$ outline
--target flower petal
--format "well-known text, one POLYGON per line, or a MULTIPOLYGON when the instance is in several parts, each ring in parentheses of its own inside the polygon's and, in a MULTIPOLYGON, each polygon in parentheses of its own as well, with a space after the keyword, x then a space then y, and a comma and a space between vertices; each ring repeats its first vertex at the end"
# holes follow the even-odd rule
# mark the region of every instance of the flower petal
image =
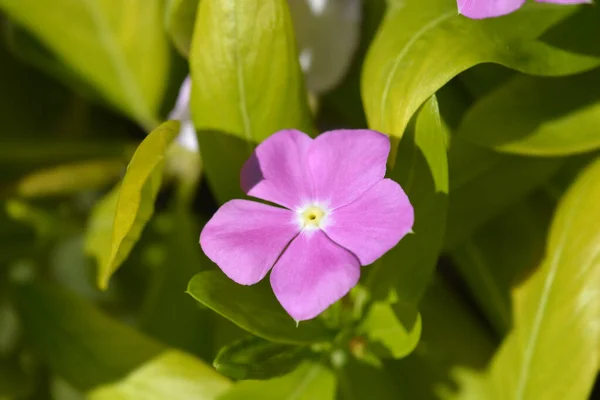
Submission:
POLYGON ((352 203, 333 212, 328 217, 328 222, 323 228, 326 234, 335 242, 351 251, 360 261, 361 265, 369 265, 397 244, 412 228, 414 220, 414 210, 402 188, 395 182, 389 179, 384 179, 371 188, 362 196, 352 203))
POLYGON ((360 276, 360 266, 358 260, 351 253, 333 242, 320 229, 308 232, 303 232, 294 239, 274 266, 270 279, 273 290, 277 298, 285 310, 297 321, 312 319, 346 294, 357 284, 360 276))
POLYGON ((308 152, 308 161, 310 166, 315 187, 315 197, 317 201, 330 209, 338 208, 350 203, 359 197, 385 176, 387 158, 390 150, 390 142, 387 136, 378 132, 369 130, 334 130, 322 134, 314 140, 308 152))
POLYGON ((244 165, 241 172, 241 187, 250 196, 273 202, 292 209, 299 207, 312 198, 312 181, 305 160, 308 149, 313 141, 309 136, 299 131, 290 129, 280 131, 274 134, 258 146, 250 158, 244 165))
POLYGON ((257 283, 267 274, 285 247, 300 230, 294 213, 288 210, 246 200, 233 200, 224 204, 207 223, 201 233, 200 244, 205 254, 222 269, 228 277, 239 284, 250 285, 257 283))
POLYGON ((590 4, 594 1, 592 0, 535 0, 535 1, 543 3, 566 4, 564 5, 575 4, 590 4))
POLYGON ((457 2, 459 13, 469 18, 475 19, 479 19, 502 16, 513 12, 522 7, 526 0, 458 0, 457 2))

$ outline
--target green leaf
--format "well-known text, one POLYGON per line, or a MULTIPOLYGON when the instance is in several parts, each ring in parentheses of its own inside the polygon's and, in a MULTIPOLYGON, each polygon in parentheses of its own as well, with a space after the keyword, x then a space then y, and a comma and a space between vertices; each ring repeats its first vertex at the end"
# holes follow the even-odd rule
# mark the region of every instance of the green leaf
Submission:
POLYGON ((444 249, 450 250, 463 243, 480 227, 525 197, 547 181, 557 172, 564 160, 557 158, 533 158, 499 153, 465 142, 454 136, 449 150, 450 192, 447 228, 444 249))
POLYGON ((77 388, 87 390, 97 385, 120 379, 141 364, 158 355, 163 350, 160 344, 109 318, 84 301, 72 294, 55 287, 35 283, 16 286, 14 290, 17 308, 25 330, 25 334, 39 355, 49 364, 53 371, 61 376, 77 388))
POLYGON ((286 0, 202 0, 199 5, 190 57, 192 77, 192 115, 199 137, 200 148, 210 184, 220 201, 228 200, 236 190, 232 190, 231 185, 239 186, 239 168, 249 155, 253 145, 260 142, 278 130, 293 128, 309 133, 313 130, 302 73, 299 64, 292 23, 286 0), (233 153, 229 153, 230 141, 235 142, 233 153), (228 140, 227 135, 241 140, 228 140))
POLYGON ((600 365, 598 353, 600 293, 597 289, 600 278, 600 229, 598 224, 590 222, 600 220, 600 159, 588 167, 572 186, 560 202, 551 226, 546 251, 546 257, 537 271, 522 285, 514 291, 514 318, 513 327, 493 361, 490 374, 489 398, 522 400, 527 399, 584 399, 589 396, 600 365))
POLYGON ((207 359, 213 356, 209 343, 213 328, 210 324, 210 310, 199 310, 198 303, 185 293, 188 281, 206 266, 198 241, 200 227, 195 222, 195 215, 177 204, 172 212, 155 216, 149 228, 157 233, 145 250, 164 249, 164 255, 158 265, 154 266, 141 312, 139 326, 142 331, 173 347, 203 356, 207 359))
POLYGON ((543 156, 566 155, 600 149, 600 135, 597 128, 600 123, 600 98, 596 92, 588 88, 600 86, 600 70, 595 70, 587 73, 569 77, 548 79, 523 76, 518 76, 480 100, 471 108, 465 117, 458 133, 460 138, 478 145, 509 153, 543 156))
POLYGON ((401 358, 406 356, 412 352, 416 347, 420 339, 422 326, 421 317, 412 305, 399 302, 391 305, 381 302, 376 302, 370 308, 365 319, 361 324, 359 329, 366 334, 371 341, 379 342, 387 348, 393 358, 401 358))
POLYGON ((4 399, 8 400, 14 398, 26 398, 30 396, 34 383, 30 376, 27 375, 20 367, 16 360, 6 360, 0 357, 0 399, 4 399))
POLYGON ((167 32, 168 32, 173 43, 177 49, 183 56, 188 57, 190 52, 193 33, 197 10, 200 0, 167 0, 165 8, 166 8, 165 23, 167 32))
MULTIPOLYGON (((472 374, 485 368, 494 351, 494 344, 485 328, 458 295, 438 278, 433 280, 420 305, 424 323, 423 335, 417 349, 407 357, 400 360, 387 361, 385 371, 396 385, 395 398, 427 400, 446 400, 457 399, 464 389, 461 380, 462 374, 472 374)), ((487 399, 487 397, 474 398, 480 400, 487 399)))
POLYGON ((222 348, 213 362, 214 367, 220 372, 225 375, 235 379, 254 379, 261 380, 275 377, 286 374, 295 369, 302 360, 302 356, 306 349, 299 347, 269 342, 259 338, 253 337, 249 337, 237 341, 232 344, 222 348))
POLYGON ((346 365, 341 369, 336 371, 338 379, 339 393, 338 398, 342 400, 398 400, 398 391, 394 383, 396 379, 387 375, 383 368, 378 368, 350 359, 346 365))
POLYGON ((9 188, 12 195, 23 197, 38 197, 45 196, 66 195, 86 190, 95 189, 100 189, 117 180, 125 166, 123 161, 118 159, 110 159, 66 164, 57 166, 36 171, 25 176, 9 188))
POLYGON ((588 55, 584 43, 594 47, 591 37, 585 35, 596 33, 597 22, 589 21, 585 28, 578 24, 565 27, 563 37, 578 30, 585 33, 579 43, 576 39, 568 43, 578 43, 582 48, 572 52, 535 40, 546 30, 575 12, 576 8, 560 7, 526 6, 518 12, 505 17, 480 21, 471 20, 457 13, 455 2, 446 0, 409 0, 392 4, 366 59, 362 81, 362 96, 370 128, 385 132, 397 138, 401 138, 411 118, 421 105, 453 77, 472 66, 484 63, 496 63, 533 75, 566 75, 590 69, 600 64, 600 55, 588 55))
POLYGON ((218 400, 245 400, 259 398, 265 400, 333 400, 335 397, 335 388, 336 384, 334 375, 326 368, 321 365, 312 363, 305 363, 293 372, 285 376, 265 381, 244 381, 236 384, 218 400))
POLYGON ((53 371, 77 389, 85 391, 105 384, 91 394, 92 399, 165 399, 175 392, 180 396, 186 394, 195 399, 202 398, 213 399, 229 387, 228 380, 214 372, 209 366, 187 354, 167 348, 130 328, 113 320, 76 296, 58 288, 37 283, 15 286, 17 303, 27 336, 36 351, 50 366, 53 371), (111 384, 120 379, 124 381, 111 384))
POLYGON ((331 338, 331 332, 327 331, 322 323, 318 320, 302 322, 297 326, 295 321, 285 312, 275 297, 266 280, 256 285, 250 286, 242 286, 230 280, 219 270, 211 270, 198 273, 188 284, 188 293, 198 301, 236 324, 242 328, 260 337, 275 342, 293 344, 307 344, 325 341, 331 338))
POLYGON ((113 189, 96 202, 94 206, 87 222, 85 233, 84 249, 85 253, 95 258, 97 265, 99 266, 108 264, 110 253, 107 249, 111 248, 112 235, 114 218, 120 191, 120 185, 116 185, 113 189))
POLYGON ((446 134, 441 123, 437 102, 435 97, 424 105, 418 116, 414 130, 401 141, 398 163, 388 175, 400 184, 407 194, 415 210, 415 224, 413 228, 414 234, 409 234, 394 248, 372 266, 365 284, 371 289, 375 298, 382 300, 387 298, 390 288, 395 287, 399 300, 405 303, 416 305, 424 292, 435 267, 444 238, 448 188, 448 170, 446 154, 446 134))
POLYGON ((98 274, 98 286, 103 289, 107 288, 110 277, 127 257, 140 235, 145 225, 151 217, 154 211, 154 203, 161 185, 163 169, 165 164, 165 154, 169 145, 179 132, 179 122, 169 121, 160 126, 149 134, 140 145, 131 159, 119 190, 119 196, 115 211, 110 248, 105 249, 110 255, 105 263, 99 265, 98 274))
POLYGON ((162 0, 136 0, 125 2, 118 0, 58 0, 51 2, 40 0, 0 0, 0 8, 10 17, 30 31, 54 53, 93 86, 113 105, 146 127, 154 125, 165 87, 169 64, 169 51, 167 39, 160 28, 163 16, 162 0))
POLYGON ((123 381, 113 384, 102 386, 94 390, 86 396, 88 400, 136 400, 140 399, 155 400, 165 400, 175 397, 181 400, 207 400, 216 399, 227 390, 231 385, 229 381, 216 373, 213 369, 194 358, 182 352, 171 350, 165 352, 138 368, 126 377, 123 381))
POLYGON ((555 205, 544 193, 535 193, 480 228, 472 237, 452 252, 451 257, 460 274, 500 337, 504 336, 509 330, 512 324, 512 306, 510 296, 511 289, 519 283, 541 260, 543 256, 548 225, 555 205))

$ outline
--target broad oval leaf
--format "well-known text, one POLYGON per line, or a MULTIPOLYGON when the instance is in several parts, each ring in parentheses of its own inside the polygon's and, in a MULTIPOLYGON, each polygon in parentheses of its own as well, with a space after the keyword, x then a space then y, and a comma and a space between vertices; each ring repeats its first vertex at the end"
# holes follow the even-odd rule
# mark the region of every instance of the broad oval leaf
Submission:
POLYGON ((299 64, 293 28, 286 0, 202 0, 199 5, 190 57, 192 81, 192 113, 194 124, 198 132, 200 148, 209 181, 219 200, 223 202, 239 195, 239 172, 243 163, 249 156, 253 146, 280 129, 295 128, 308 133, 313 130, 302 73, 299 64))
POLYGON ((518 154, 545 156, 565 155, 595 150, 600 148, 600 95, 590 87, 600 87, 600 70, 595 70, 590 72, 568 77, 547 79, 536 77, 518 76, 478 101, 467 113, 458 132, 460 138, 475 144, 499 151, 518 154))
POLYGON ((407 194, 415 210, 415 224, 413 228, 414 234, 407 235, 399 244, 371 266, 365 283, 370 289, 376 299, 386 299, 391 288, 395 287, 399 300, 406 303, 417 304, 426 288, 437 261, 443 243, 448 197, 448 168, 446 152, 446 133, 441 122, 437 101, 435 97, 423 106, 418 115, 414 132, 404 138, 400 146, 398 161, 389 176, 400 184, 407 194))
POLYGON ((600 365, 598 354, 598 338, 600 334, 600 292, 597 287, 600 280, 600 228, 595 221, 600 221, 600 159, 586 169, 561 200, 550 229, 545 258, 540 267, 525 283, 515 290, 513 298, 514 308, 513 329, 502 345, 491 366, 490 389, 489 398, 518 400, 531 399, 561 400, 566 399, 585 399, 590 393, 600 365))
POLYGON ((161 27, 163 15, 161 0, 132 0, 125 2, 118 0, 57 0, 50 2, 43 0, 0 0, 0 8, 10 17, 29 30, 84 79, 94 86, 110 103, 120 109, 146 127, 152 127, 156 122, 156 117, 166 86, 169 63, 169 53, 168 42, 161 27))
POLYGON ((334 400, 336 384, 335 377, 328 369, 321 365, 314 363, 305 363, 291 373, 285 376, 264 381, 244 381, 236 383, 231 389, 219 398, 219 400, 245 400, 259 398, 265 400, 334 400))
POLYGON ((297 326, 295 321, 287 314, 278 302, 266 281, 252 286, 242 286, 230 280, 219 270, 210 270, 201 272, 194 276, 188 286, 188 293, 198 301, 236 324, 242 328, 260 337, 275 342, 293 344, 307 344, 326 341, 332 338, 331 334, 318 319, 302 322, 297 326))
POLYGON ((230 388, 231 384, 227 379, 219 375, 209 366, 182 352, 174 350, 168 350, 136 369, 123 380, 114 384, 104 385, 95 389, 86 396, 87 400, 165 400, 174 397, 181 400, 211 400, 216 399, 230 388))
POLYGON ((166 152, 170 144, 179 132, 179 122, 169 121, 160 126, 149 134, 140 145, 131 159, 119 190, 119 195, 115 210, 110 247, 106 251, 111 255, 106 258, 106 262, 100 265, 98 269, 98 286, 103 289, 107 288, 109 279, 115 271, 126 258, 141 234, 142 230, 154 212, 154 203, 161 184, 166 152))
POLYGON ((229 388, 230 382, 201 361, 180 351, 169 349, 159 343, 108 317, 78 297, 59 288, 36 283, 28 283, 15 286, 17 304, 26 334, 34 348, 50 366, 53 371, 77 389, 85 391, 102 386, 91 394, 92 399, 168 399, 175 390, 181 397, 184 393, 195 399, 202 398, 213 399, 229 388), (111 383, 123 379, 117 383, 111 383))
MULTIPOLYGON (((366 59, 362 80, 362 96, 370 128, 401 138, 412 116, 425 101, 454 76, 475 65, 485 63, 497 63, 529 74, 542 75, 565 75, 590 69, 600 64, 600 56, 568 51, 536 40, 542 33, 574 12, 575 8, 532 5, 506 17, 479 21, 471 20, 457 13, 456 2, 448 0, 405 0, 392 4, 366 59)), ((595 32, 597 22, 589 21, 588 28, 595 32)), ((579 24, 571 30, 584 30, 579 24)))
POLYGON ((272 378, 286 374, 295 369, 302 360, 302 357, 306 351, 306 348, 270 342, 256 337, 247 337, 239 340, 222 348, 213 362, 213 366, 220 372, 225 375, 235 379, 256 379, 260 380, 272 378))

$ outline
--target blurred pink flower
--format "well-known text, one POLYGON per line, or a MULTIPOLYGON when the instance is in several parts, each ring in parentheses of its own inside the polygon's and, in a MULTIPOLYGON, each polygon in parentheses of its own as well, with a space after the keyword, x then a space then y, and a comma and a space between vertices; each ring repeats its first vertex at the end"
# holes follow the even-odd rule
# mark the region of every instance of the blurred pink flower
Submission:
MULTIPOLYGON (((476 19, 480 19, 501 16, 511 13, 522 7, 526 0, 457 0, 457 2, 459 13, 464 15, 469 18, 476 19)), ((561 4, 573 4, 592 3, 592 0, 534 0, 538 2, 561 4)))
POLYGON ((262 280, 271 269, 270 282, 277 299, 292 318, 297 321, 312 319, 346 294, 358 283, 361 265, 371 264, 394 246, 413 228, 414 211, 405 193, 396 182, 384 178, 390 143, 388 136, 369 130, 337 130, 324 133, 314 140, 298 130, 284 130, 275 134, 259 145, 241 171, 241 186, 248 195, 277 204, 283 208, 246 200, 232 200, 223 205, 205 226, 200 237, 201 247, 208 257, 219 266, 228 277, 239 284, 252 285, 262 280))

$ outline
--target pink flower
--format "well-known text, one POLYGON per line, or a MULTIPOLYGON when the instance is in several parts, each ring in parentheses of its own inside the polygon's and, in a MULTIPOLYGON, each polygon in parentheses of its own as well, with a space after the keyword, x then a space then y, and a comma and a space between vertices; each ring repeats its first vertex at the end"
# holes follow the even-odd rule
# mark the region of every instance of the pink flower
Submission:
MULTIPOLYGON (((476 19, 495 17, 511 13, 522 7, 526 0, 457 0, 457 2, 459 13, 464 15, 469 18, 476 19)), ((561 4, 573 4, 592 3, 592 0, 535 0, 539 2, 561 4)))
POLYGON ((223 205, 206 225, 201 233, 200 242, 203 251, 232 280, 243 285, 252 285, 262 280, 271 269, 270 282, 276 297, 289 315, 297 321, 312 319, 346 294, 357 284, 360 276, 360 266, 371 264, 394 246, 413 228, 414 212, 407 196, 396 182, 384 178, 390 145, 389 138, 378 132, 367 130, 339 130, 327 132, 314 139, 297 130, 284 130, 276 133, 259 145, 241 171, 241 186, 248 195, 277 204, 285 208, 244 200, 232 200, 223 205))

